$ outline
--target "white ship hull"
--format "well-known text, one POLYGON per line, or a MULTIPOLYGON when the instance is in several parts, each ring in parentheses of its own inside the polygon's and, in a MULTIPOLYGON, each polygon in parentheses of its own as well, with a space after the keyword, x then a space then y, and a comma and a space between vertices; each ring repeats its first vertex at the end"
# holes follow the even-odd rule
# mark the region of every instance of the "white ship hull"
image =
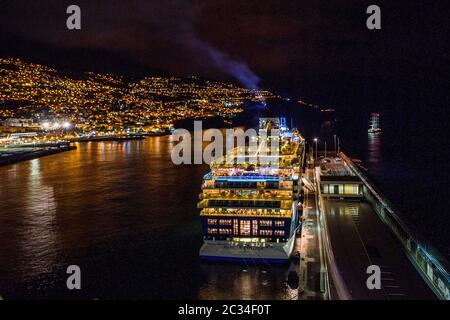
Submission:
POLYGON ((234 245, 227 241, 221 241, 205 240, 205 241, 200 250, 200 256, 205 260, 236 261, 248 260, 262 262, 286 262, 290 257, 294 247, 296 233, 294 232, 290 239, 286 242, 282 243, 276 243, 268 242, 265 247, 234 245))
POLYGON ((374 134, 381 133, 381 129, 379 128, 375 128, 377 129, 369 129, 368 132, 370 134, 374 134))

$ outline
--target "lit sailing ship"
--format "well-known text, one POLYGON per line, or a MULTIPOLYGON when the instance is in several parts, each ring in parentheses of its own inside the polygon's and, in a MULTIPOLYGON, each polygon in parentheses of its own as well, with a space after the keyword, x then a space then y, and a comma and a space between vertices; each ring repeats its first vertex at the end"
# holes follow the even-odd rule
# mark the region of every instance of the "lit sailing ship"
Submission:
POLYGON ((299 226, 300 205, 298 199, 301 183, 301 173, 305 149, 305 142, 296 129, 287 130, 284 118, 261 118, 259 128, 257 150, 251 150, 251 147, 246 148, 245 153, 248 158, 258 156, 257 161, 239 162, 236 147, 231 153, 211 163, 211 171, 204 176, 198 208, 202 209, 200 213, 204 242, 200 250, 200 256, 207 260, 243 260, 281 262, 288 260, 293 250, 296 232, 299 226), (266 146, 277 145, 277 153, 266 152, 262 155, 260 144, 263 138, 266 146), (271 129, 276 129, 277 135, 268 134, 271 129), (275 157, 276 165, 272 164, 275 157))
POLYGON ((371 115, 370 126, 368 130, 368 133, 372 133, 373 134, 377 133, 381 133, 381 129, 379 125, 379 118, 380 114, 378 113, 372 113, 371 115))

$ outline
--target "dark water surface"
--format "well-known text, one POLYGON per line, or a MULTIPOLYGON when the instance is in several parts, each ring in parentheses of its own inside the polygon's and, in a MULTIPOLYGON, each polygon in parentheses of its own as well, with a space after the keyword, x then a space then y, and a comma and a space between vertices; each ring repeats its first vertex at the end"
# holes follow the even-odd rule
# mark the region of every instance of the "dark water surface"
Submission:
POLYGON ((174 166, 170 157, 173 142, 167 137, 148 137, 143 141, 81 143, 76 150, 0 168, 0 293, 5 299, 22 298, 81 298, 92 299, 118 298, 257 299, 290 299, 296 297, 296 291, 289 288, 285 281, 290 266, 230 264, 206 264, 199 261, 198 253, 202 240, 197 204, 202 177, 209 169, 206 165, 174 166), (66 267, 73 264, 80 266, 82 274, 82 290, 66 290, 66 267))

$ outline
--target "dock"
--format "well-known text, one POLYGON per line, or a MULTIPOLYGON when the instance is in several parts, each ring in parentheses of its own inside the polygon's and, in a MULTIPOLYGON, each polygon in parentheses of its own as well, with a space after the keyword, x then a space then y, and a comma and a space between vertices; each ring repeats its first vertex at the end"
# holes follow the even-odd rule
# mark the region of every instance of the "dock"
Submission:
POLYGON ((139 135, 129 134, 127 135, 107 135, 101 136, 103 135, 95 136, 85 136, 71 139, 72 142, 103 142, 114 141, 119 142, 123 141, 136 140, 141 140, 145 139, 145 135, 139 135))
POLYGON ((55 154, 76 149, 76 147, 68 142, 57 142, 59 143, 44 144, 22 145, 16 145, 0 147, 0 165, 7 165, 29 160, 41 157, 55 154))
POLYGON ((328 277, 327 267, 324 256, 322 245, 320 229, 319 213, 316 200, 317 194, 311 182, 315 183, 314 174, 313 169, 306 169, 304 180, 308 183, 304 183, 303 219, 301 233, 301 237, 298 241, 300 242, 300 258, 299 274, 300 280, 298 300, 325 300, 330 298, 330 291, 328 277))
POLYGON ((342 153, 337 157, 324 158, 316 161, 315 168, 316 187, 318 192, 319 221, 323 221, 322 236, 322 244, 328 269, 332 299, 381 300, 396 300, 425 299, 430 300, 442 297, 436 293, 411 261, 402 242, 398 238, 391 228, 377 213, 376 204, 370 197, 368 181, 361 178, 350 165, 349 159, 342 153), (366 282, 369 276, 366 271, 370 265, 379 266, 381 271, 381 288, 369 290, 366 282))

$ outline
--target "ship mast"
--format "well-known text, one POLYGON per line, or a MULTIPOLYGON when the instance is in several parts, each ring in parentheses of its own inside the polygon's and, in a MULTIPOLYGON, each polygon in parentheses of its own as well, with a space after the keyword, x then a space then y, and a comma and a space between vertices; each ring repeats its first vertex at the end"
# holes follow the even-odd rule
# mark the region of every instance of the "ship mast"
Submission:
POLYGON ((371 116, 369 130, 367 131, 372 132, 381 131, 381 129, 379 125, 379 118, 380 114, 378 113, 372 113, 371 116))

